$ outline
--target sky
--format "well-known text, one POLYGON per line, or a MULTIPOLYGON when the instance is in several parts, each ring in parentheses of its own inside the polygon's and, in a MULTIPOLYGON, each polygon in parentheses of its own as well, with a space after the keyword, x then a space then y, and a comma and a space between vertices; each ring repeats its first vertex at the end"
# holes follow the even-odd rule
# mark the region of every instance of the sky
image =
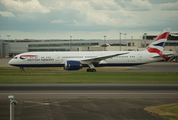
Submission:
POLYGON ((7 35, 11 35, 9 39, 70 39, 70 35, 74 39, 104 39, 104 35, 108 39, 116 39, 120 38, 120 34, 121 32, 121 39, 125 38, 130 39, 133 35, 133 39, 139 39, 145 32, 149 35, 157 35, 165 28, 172 28, 171 32, 178 32, 178 0, 0 0, 0 39, 8 39, 7 35))

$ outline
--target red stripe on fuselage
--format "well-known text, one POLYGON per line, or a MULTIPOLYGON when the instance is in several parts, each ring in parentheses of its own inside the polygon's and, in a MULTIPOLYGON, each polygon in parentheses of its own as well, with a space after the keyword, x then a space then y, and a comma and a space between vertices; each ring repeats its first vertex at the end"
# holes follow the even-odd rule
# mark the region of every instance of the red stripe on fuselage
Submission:
POLYGON ((37 55, 22 55, 19 57, 37 57, 37 55))

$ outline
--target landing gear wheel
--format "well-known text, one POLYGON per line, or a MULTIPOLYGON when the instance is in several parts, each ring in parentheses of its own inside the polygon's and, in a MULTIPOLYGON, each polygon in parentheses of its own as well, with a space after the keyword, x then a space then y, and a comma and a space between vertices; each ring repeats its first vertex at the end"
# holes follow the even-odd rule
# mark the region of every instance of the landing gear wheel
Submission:
POLYGON ((96 72, 96 69, 92 69, 92 72, 96 72))
POLYGON ((91 72, 91 69, 87 69, 87 72, 91 72))
POLYGON ((96 69, 87 69, 87 72, 96 72, 96 69))

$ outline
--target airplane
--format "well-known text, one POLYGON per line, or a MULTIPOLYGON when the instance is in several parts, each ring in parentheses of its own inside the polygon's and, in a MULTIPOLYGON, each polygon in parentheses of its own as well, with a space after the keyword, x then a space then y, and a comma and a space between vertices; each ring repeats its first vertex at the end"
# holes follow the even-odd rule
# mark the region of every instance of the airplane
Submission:
POLYGON ((95 67, 112 66, 129 66, 145 64, 147 63, 159 61, 168 58, 168 54, 164 54, 162 53, 166 42, 168 37, 171 30, 171 28, 167 28, 162 31, 153 41, 153 42, 142 51, 82 51, 78 52, 74 51, 66 52, 55 52, 57 51, 51 52, 28 52, 16 55, 14 58, 9 61, 9 65, 13 66, 17 66, 20 67, 21 71, 24 72, 24 67, 63 67, 65 71, 66 70, 78 70, 83 68, 81 67, 89 67, 86 72, 96 72, 96 71, 95 67))

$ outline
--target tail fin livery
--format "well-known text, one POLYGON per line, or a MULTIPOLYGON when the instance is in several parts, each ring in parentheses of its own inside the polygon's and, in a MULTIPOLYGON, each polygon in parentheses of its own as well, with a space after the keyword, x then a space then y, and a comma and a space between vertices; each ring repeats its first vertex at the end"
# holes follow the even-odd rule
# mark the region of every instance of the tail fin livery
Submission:
POLYGON ((158 35, 155 39, 146 49, 148 52, 152 53, 156 53, 160 55, 160 56, 164 55, 162 53, 166 42, 168 37, 171 30, 171 28, 167 28, 163 30, 160 34, 161 35, 158 35))

